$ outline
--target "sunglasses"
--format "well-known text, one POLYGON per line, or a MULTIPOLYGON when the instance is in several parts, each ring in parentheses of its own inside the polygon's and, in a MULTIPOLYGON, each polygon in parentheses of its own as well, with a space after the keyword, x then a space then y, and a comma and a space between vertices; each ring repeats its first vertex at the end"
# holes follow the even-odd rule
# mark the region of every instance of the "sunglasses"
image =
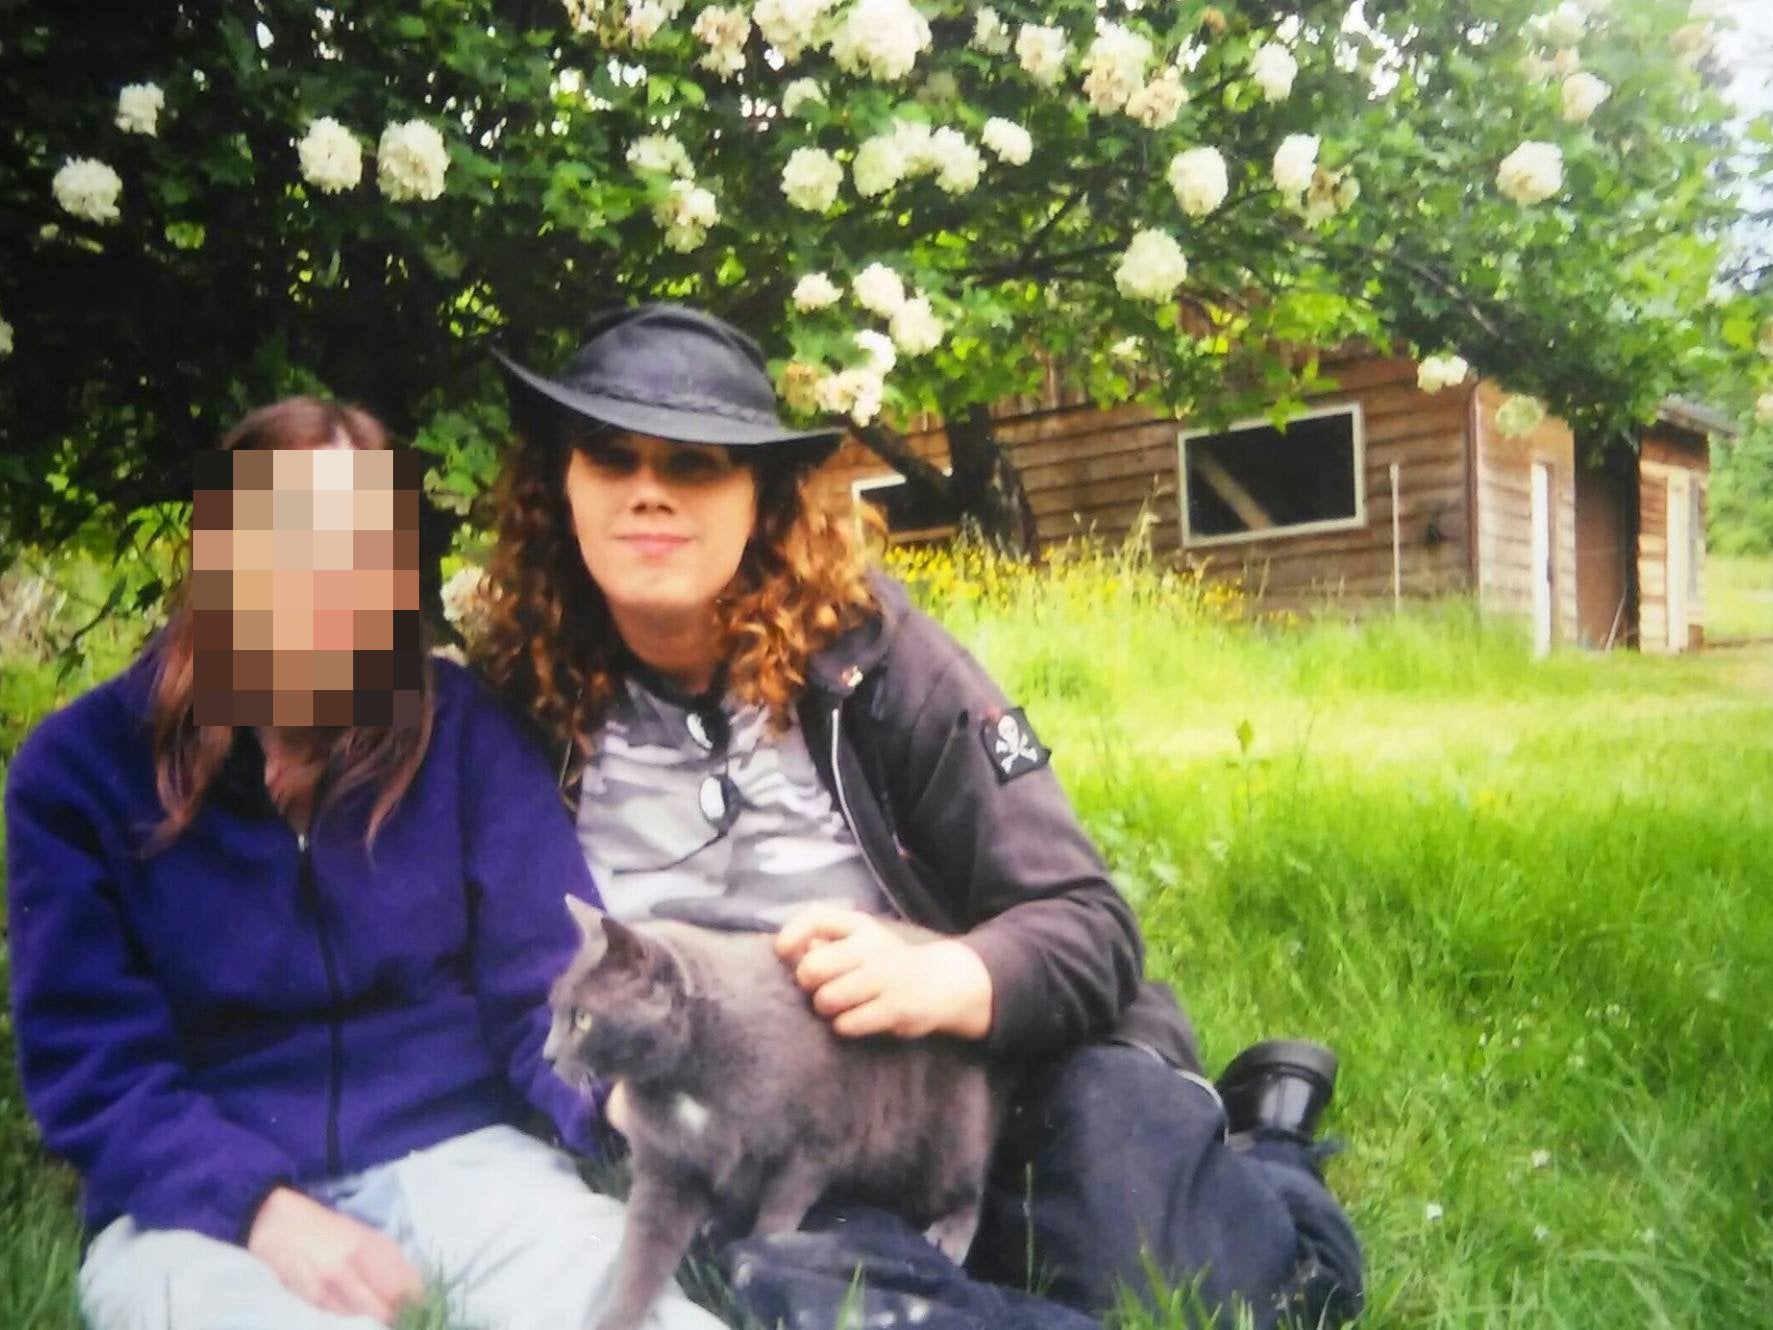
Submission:
POLYGON ((697 790, 698 808, 712 832, 706 839, 685 853, 667 862, 655 865, 619 867, 612 870, 615 875, 663 872, 681 866, 712 847, 729 834, 743 806, 740 792, 730 774, 730 722, 717 706, 703 710, 692 710, 686 717, 686 727, 694 741, 719 760, 721 770, 704 778, 697 790))

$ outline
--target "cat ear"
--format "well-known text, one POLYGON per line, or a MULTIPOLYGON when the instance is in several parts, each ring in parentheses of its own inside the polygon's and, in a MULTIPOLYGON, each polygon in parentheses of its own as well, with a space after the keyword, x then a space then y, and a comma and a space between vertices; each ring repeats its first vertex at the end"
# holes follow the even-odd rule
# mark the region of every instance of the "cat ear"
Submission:
POLYGON ((600 926, 607 916, 580 898, 568 893, 564 898, 568 912, 579 930, 582 943, 588 946, 595 945, 599 947, 603 945, 604 936, 600 926))
POLYGON ((607 943, 607 958, 621 966, 638 969, 645 964, 648 954, 647 943, 636 933, 607 914, 600 917, 603 936, 607 943))

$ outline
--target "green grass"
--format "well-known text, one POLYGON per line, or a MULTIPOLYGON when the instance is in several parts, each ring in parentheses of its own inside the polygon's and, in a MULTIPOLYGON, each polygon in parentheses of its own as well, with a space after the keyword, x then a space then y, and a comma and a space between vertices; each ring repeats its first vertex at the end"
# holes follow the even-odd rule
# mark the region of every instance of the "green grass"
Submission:
MULTIPOLYGON (((1534 664, 1519 633, 1452 605, 1355 627, 1331 618, 1279 627, 1226 622, 1178 589, 1100 575, 1095 582, 1012 589, 998 608, 948 597, 944 612, 1029 714, 1147 925, 1151 969, 1177 983, 1200 1028, 1211 1068, 1258 1037, 1300 1033, 1335 1045, 1344 1071, 1328 1127, 1351 1143, 1329 1168, 1369 1248, 1371 1325, 1389 1327, 1728 1326, 1764 1324, 1773 1301, 1773 1038, 1765 1003, 1773 967, 1773 808, 1773 649, 1756 648, 1670 659, 1566 654, 1534 664)), ((0 1085, 0 1326, 68 1326, 74 1237, 66 1179, 35 1156, 10 1080, 0 1085)), ((1179 1322, 1141 1314, 1124 1318, 1129 1330, 1179 1322)))
POLYGON ((1773 638, 1773 559, 1765 556, 1732 556, 1712 555, 1705 564, 1706 612, 1706 630, 1709 639, 1773 638))

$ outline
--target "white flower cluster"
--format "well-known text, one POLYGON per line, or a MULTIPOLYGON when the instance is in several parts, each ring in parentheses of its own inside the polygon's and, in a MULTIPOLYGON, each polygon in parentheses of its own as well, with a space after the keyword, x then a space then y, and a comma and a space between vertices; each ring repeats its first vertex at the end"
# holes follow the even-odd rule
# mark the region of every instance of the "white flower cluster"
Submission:
POLYGON ((1213 211, 1224 201, 1229 189, 1227 169, 1223 156, 1214 147, 1196 147, 1180 153, 1172 159, 1167 172, 1168 180, 1180 206, 1191 216, 1203 216, 1213 211))
POLYGON ((884 378, 869 366, 860 366, 828 374, 818 380, 814 390, 816 404, 821 410, 847 415, 859 426, 867 425, 880 411, 884 394, 884 378))
POLYGON ((1016 36, 1015 51, 1020 65, 1037 86, 1049 89, 1057 85, 1062 75, 1069 48, 1068 42, 1063 30, 1058 27, 1024 24, 1016 36))
POLYGON ((1317 171, 1316 162, 1320 141, 1316 135, 1294 134, 1287 136, 1274 154, 1272 165, 1272 178, 1278 190, 1296 199, 1311 187, 1317 171))
POLYGON ((851 166, 858 193, 865 197, 875 197, 905 180, 932 173, 939 187, 951 194, 963 194, 976 187, 985 163, 978 149, 959 130, 949 127, 934 129, 920 121, 895 121, 891 131, 870 137, 861 144, 851 166))
POLYGON ((975 146, 971 144, 959 130, 949 127, 941 127, 930 135, 930 154, 935 164, 936 182, 941 189, 952 195, 964 194, 975 188, 983 171, 983 157, 975 146))
POLYGON ((157 136, 157 118, 164 107, 164 90, 152 83, 126 85, 119 94, 115 122, 118 128, 126 132, 157 136))
POLYGON ((892 340, 906 355, 915 357, 927 353, 939 345, 946 332, 946 324, 935 315, 928 299, 920 295, 905 300, 891 316, 889 326, 892 340))
POLYGON ((1469 364, 1462 358, 1452 353, 1426 356, 1419 364, 1417 380, 1420 391, 1432 394, 1463 383, 1469 374, 1469 364))
POLYGON ((305 180, 323 193, 339 193, 356 187, 362 178, 362 148, 356 137, 333 117, 320 117, 312 121, 297 147, 300 170, 305 180))
POLYGON ((1546 415, 1544 404, 1536 397, 1516 394, 1507 397, 1497 410, 1496 423, 1505 438, 1520 438, 1530 433, 1542 423, 1546 415))
POLYGON ((1160 302, 1169 299, 1187 275, 1188 265, 1177 241, 1164 230, 1146 228, 1137 232, 1114 272, 1115 284, 1122 294, 1132 299, 1160 302))
POLYGON ((781 176, 781 190, 793 206, 813 213, 824 213, 835 201, 843 176, 843 168, 832 155, 816 147, 802 146, 792 152, 781 176))
POLYGON ((835 0, 759 0, 751 15, 764 39, 779 52, 785 62, 795 62, 809 47, 817 46, 817 33, 824 14, 835 0))
POLYGON ((840 290, 824 272, 816 272, 802 277, 797 283, 792 294, 792 301, 798 311, 809 312, 830 306, 838 301, 841 295, 840 290))
POLYGON ((858 194, 865 198, 873 198, 894 187, 905 174, 905 160, 896 133, 889 132, 870 137, 861 144, 852 162, 852 173, 858 194))
POLYGON ((478 640, 491 625, 492 585, 484 570, 472 564, 467 564, 445 580, 440 589, 441 605, 445 619, 471 644, 478 640))
POLYGON ((671 181, 666 193, 654 206, 654 218, 665 230, 665 244, 678 253, 687 253, 697 248, 705 241, 708 229, 719 220, 717 204, 713 194, 688 180, 671 181))
POLYGON ((1575 72, 1562 83, 1562 117, 1566 122, 1585 123, 1598 107, 1610 96, 1612 89, 1604 80, 1586 72, 1575 72))
POLYGON ((795 79, 786 85, 782 94, 782 110, 784 114, 792 116, 804 105, 812 103, 825 104, 826 100, 823 86, 815 79, 809 77, 795 79))
POLYGON ((1124 109, 1129 100, 1143 86, 1145 70, 1152 57, 1151 43, 1147 38, 1123 26, 1110 23, 1104 25, 1083 58, 1084 77, 1083 88, 1092 110, 1099 114, 1110 114, 1124 109))
POLYGON ((2 317, 0 317, 0 357, 10 356, 14 349, 14 330, 12 325, 2 317))
POLYGON ((1257 49, 1252 55, 1249 67, 1251 75, 1266 101, 1275 102, 1283 100, 1289 95, 1298 71, 1297 61, 1285 46, 1271 41, 1257 49))
POLYGON ((627 165, 636 172, 662 174, 685 179, 694 179, 695 172, 687 152, 679 140, 669 135, 652 134, 639 137, 628 147, 625 157, 627 165))
POLYGON ((861 307, 882 318, 890 319, 905 302, 906 297, 902 280, 897 272, 885 264, 873 262, 852 280, 852 291, 861 307))
POLYGON ((698 60, 699 67, 710 70, 726 81, 741 71, 746 63, 744 47, 751 33, 751 19, 743 9, 709 6, 699 13, 692 28, 692 34, 710 48, 698 60))
POLYGON ((899 80, 910 74, 920 53, 930 48, 932 31, 923 16, 906 0, 858 0, 834 33, 830 48, 831 56, 842 69, 851 74, 864 74, 880 81, 899 80))
POLYGON ((1500 191, 1520 206, 1530 206, 1553 196, 1563 187, 1563 162, 1561 149, 1552 144, 1530 140, 1523 143, 1500 163, 1497 174, 1497 185, 1500 191))
POLYGON ((867 358, 864 366, 882 378, 891 371, 897 362, 897 353, 891 337, 876 330, 867 329, 854 332, 852 339, 864 352, 867 358))
POLYGON ((1152 130, 1163 129, 1174 123, 1182 106, 1188 101, 1188 94, 1182 82, 1182 72, 1177 66, 1168 66, 1129 98, 1125 109, 1128 116, 1146 128, 1152 130))
POLYGON ((992 117, 987 120, 981 131, 981 142, 1004 163, 1017 166, 1026 164, 1031 158, 1033 145, 1031 136, 1027 130, 1011 121, 1000 117, 992 117))
POLYGON ((1581 6, 1571 0, 1565 0, 1554 9, 1531 20, 1528 25, 1529 29, 1548 46, 1555 48, 1571 48, 1581 41, 1586 32, 1586 16, 1581 6))
POLYGON ((395 202, 435 200, 443 193, 449 158, 442 136, 435 127, 417 119, 389 125, 383 132, 377 148, 377 183, 384 195, 395 202))
POLYGON ((117 201, 122 189, 122 182, 116 171, 105 163, 89 158, 69 159, 58 171, 52 181, 52 191, 57 202, 63 209, 77 217, 96 223, 116 222, 120 215, 117 201))
POLYGON ((995 9, 988 6, 976 10, 974 33, 969 43, 971 47, 987 54, 1004 55, 1009 53, 1011 46, 1010 29, 995 9))
POLYGON ((657 0, 637 0, 628 6, 624 22, 624 26, 629 38, 634 45, 641 47, 647 46, 667 22, 674 18, 681 7, 681 0, 669 6, 657 0))

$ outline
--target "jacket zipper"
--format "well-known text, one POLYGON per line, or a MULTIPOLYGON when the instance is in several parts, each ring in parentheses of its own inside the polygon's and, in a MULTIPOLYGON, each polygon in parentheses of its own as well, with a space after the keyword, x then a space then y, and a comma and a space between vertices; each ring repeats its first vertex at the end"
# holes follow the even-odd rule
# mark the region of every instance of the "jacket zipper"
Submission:
POLYGON ((832 707, 830 726, 830 761, 833 786, 841 813, 855 840, 870 874, 887 902, 901 919, 910 920, 910 913, 890 888, 857 826, 845 793, 840 764, 840 730, 843 699, 839 699, 832 707))
POLYGON ((339 1113, 342 1085, 342 1030, 339 1015, 340 999, 336 960, 331 939, 324 920, 308 832, 297 832, 297 841, 300 853, 299 879, 301 888, 313 913, 317 940, 323 964, 328 996, 329 1061, 327 1087, 326 1134, 327 1174, 335 1178, 343 1171, 339 1135, 339 1113))

